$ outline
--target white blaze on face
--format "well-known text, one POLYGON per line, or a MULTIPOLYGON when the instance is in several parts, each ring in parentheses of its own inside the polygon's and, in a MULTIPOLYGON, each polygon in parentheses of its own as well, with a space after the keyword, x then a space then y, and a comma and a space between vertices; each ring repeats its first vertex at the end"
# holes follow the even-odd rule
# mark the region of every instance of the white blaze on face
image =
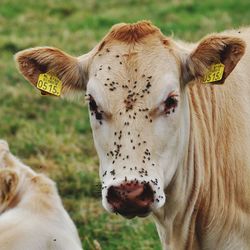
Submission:
POLYGON ((95 57, 90 70, 90 79, 87 86, 87 98, 90 104, 90 118, 95 144, 100 161, 100 176, 102 183, 103 204, 106 210, 113 211, 106 198, 108 188, 112 186, 118 186, 126 182, 149 183, 154 193, 154 197, 151 209, 160 208, 165 202, 164 190, 172 179, 178 165, 179 156, 182 152, 185 138, 180 129, 180 124, 182 120, 180 108, 182 105, 179 78, 179 70, 175 59, 170 52, 159 43, 154 40, 151 46, 143 44, 135 46, 131 49, 130 45, 120 44, 108 45, 95 57))

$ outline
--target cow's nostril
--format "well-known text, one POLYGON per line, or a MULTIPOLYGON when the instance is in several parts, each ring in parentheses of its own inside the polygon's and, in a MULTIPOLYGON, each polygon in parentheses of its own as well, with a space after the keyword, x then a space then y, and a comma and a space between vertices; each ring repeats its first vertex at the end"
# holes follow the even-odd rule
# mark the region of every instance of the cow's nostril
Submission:
POLYGON ((140 200, 143 201, 150 202, 150 203, 154 201, 154 194, 152 189, 149 184, 144 184, 144 189, 140 196, 140 200))
POLYGON ((109 203, 114 205, 115 207, 116 205, 116 204, 120 202, 125 194, 126 193, 121 192, 120 190, 113 186, 111 186, 108 190, 108 192, 107 199, 109 203))
POLYGON ((154 200, 154 194, 152 189, 148 183, 142 184, 140 184, 132 182, 128 182, 124 183, 119 186, 112 186, 108 189, 107 200, 112 207, 113 207, 114 211, 119 213, 122 214, 136 214, 134 215, 145 213, 149 211, 150 209, 150 205, 154 200))

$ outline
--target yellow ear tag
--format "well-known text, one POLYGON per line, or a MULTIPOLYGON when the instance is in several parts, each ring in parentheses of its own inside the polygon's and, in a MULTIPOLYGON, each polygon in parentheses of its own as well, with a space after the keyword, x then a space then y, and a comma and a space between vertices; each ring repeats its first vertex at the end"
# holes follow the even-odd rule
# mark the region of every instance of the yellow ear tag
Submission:
POLYGON ((205 76, 203 80, 203 83, 213 83, 221 80, 223 76, 225 66, 221 63, 217 64, 213 64, 205 76))
POLYGON ((43 73, 45 74, 40 74, 38 80, 37 84, 37 88, 43 91, 51 94, 56 96, 60 96, 61 91, 62 87, 62 83, 60 79, 55 76, 48 73, 43 73))

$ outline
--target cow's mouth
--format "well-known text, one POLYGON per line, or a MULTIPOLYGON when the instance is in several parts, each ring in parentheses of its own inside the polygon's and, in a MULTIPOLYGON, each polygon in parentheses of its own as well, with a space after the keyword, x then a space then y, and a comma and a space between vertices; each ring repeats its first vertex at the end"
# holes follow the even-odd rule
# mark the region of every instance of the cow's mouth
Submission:
POLYGON ((110 186, 108 190, 107 197, 107 202, 111 205, 113 212, 117 213, 121 215, 126 218, 130 219, 136 217, 136 216, 141 217, 146 217, 150 213, 151 209, 151 205, 154 200, 154 193, 152 187, 147 183, 143 183, 141 184, 135 181, 129 182, 124 182, 118 186, 110 186))
POLYGON ((137 216, 143 218, 143 217, 147 217, 150 213, 151 212, 150 209, 146 208, 148 209, 142 209, 139 211, 130 211, 123 209, 125 210, 118 210, 114 211, 127 219, 131 219, 137 216))

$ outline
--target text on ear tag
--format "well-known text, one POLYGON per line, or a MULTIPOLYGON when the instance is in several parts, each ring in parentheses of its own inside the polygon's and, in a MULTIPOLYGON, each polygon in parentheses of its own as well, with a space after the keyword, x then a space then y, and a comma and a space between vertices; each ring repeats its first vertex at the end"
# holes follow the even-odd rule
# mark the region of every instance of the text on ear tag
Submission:
POLYGON ((211 65, 211 67, 206 74, 203 80, 203 83, 213 83, 221 80, 223 76, 225 66, 223 65, 225 64, 220 63, 219 64, 215 64, 211 65))
POLYGON ((62 83, 60 79, 55 76, 48 73, 43 73, 45 74, 40 74, 38 80, 37 84, 37 88, 43 91, 51 94, 56 96, 60 96, 62 87, 62 83))

